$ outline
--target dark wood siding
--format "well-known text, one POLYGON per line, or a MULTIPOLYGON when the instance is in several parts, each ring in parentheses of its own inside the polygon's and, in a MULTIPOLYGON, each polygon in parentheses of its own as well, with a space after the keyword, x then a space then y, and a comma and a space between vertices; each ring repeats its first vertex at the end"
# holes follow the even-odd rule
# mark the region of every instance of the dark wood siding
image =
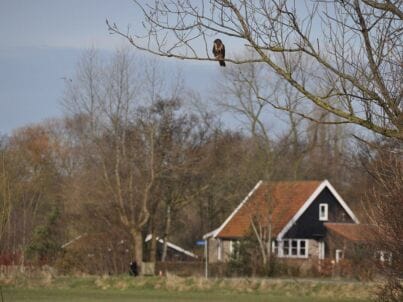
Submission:
POLYGON ((323 223, 330 222, 337 222, 354 223, 354 222, 333 195, 329 189, 325 188, 299 218, 296 222, 285 235, 284 238, 309 239, 323 239, 327 233, 323 223), (319 204, 323 203, 328 204, 328 221, 319 221, 319 204))

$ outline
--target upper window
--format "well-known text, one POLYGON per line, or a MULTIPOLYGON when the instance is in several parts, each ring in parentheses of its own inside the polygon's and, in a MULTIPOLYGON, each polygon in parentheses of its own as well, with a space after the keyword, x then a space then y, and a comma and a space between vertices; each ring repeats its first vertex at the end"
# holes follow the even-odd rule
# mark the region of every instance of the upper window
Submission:
POLYGON ((328 204, 319 204, 319 220, 322 221, 327 221, 328 219, 328 204))

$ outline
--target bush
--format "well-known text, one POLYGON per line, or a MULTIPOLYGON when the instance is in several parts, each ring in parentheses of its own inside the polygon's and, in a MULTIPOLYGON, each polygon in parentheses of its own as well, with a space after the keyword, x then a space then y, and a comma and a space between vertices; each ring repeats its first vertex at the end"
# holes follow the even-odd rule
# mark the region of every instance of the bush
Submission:
POLYGON ((379 302, 399 302, 403 301, 403 286, 401 282, 395 278, 389 278, 385 283, 380 286, 378 291, 377 294, 378 299, 376 300, 379 302))

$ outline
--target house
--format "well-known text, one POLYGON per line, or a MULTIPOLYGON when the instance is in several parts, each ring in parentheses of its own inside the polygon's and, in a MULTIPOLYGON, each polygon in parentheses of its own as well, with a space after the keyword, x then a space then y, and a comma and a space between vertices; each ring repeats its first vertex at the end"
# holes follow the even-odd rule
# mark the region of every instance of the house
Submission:
MULTIPOLYGON (((184 249, 180 247, 179 246, 167 241, 167 260, 170 261, 193 261, 197 260, 198 256, 191 252, 184 249)), ((157 260, 159 261, 161 260, 163 248, 164 240, 158 237, 156 237, 157 245, 157 260)), ((150 234, 146 236, 145 241, 146 245, 152 239, 152 235, 150 234)))
POLYGON ((252 222, 257 223, 268 230, 267 240, 271 242, 271 252, 281 258, 312 259, 318 259, 342 257, 341 247, 335 245, 330 250, 327 240, 329 232, 345 235, 351 232, 361 232, 357 227, 362 228, 356 216, 347 204, 328 181, 292 181, 270 182, 259 181, 256 185, 239 205, 219 227, 203 237, 206 242, 205 255, 210 263, 228 261, 234 249, 234 244, 242 238, 251 234, 252 222))

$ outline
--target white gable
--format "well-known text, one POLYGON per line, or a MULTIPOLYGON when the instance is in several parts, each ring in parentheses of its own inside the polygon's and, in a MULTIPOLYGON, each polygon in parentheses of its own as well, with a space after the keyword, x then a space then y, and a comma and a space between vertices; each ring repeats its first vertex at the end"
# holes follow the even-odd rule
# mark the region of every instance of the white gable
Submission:
POLYGON ((276 240, 281 240, 286 233, 294 224, 313 202, 324 189, 328 188, 332 194, 342 207, 347 213, 355 223, 359 224, 359 221, 352 211, 341 197, 330 183, 328 180, 324 180, 305 202, 302 206, 292 218, 286 225, 279 233, 276 240))

